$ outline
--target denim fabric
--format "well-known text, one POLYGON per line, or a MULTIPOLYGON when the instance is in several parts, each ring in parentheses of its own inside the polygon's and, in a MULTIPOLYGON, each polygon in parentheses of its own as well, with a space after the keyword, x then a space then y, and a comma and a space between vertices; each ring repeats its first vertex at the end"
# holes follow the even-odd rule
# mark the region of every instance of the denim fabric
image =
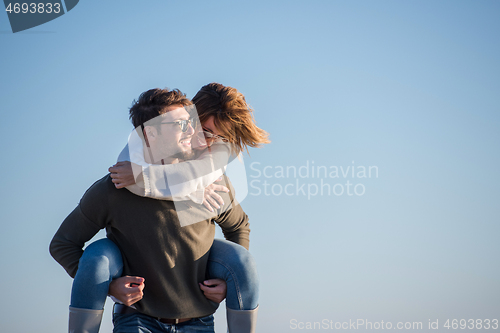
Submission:
POLYGON ((215 239, 210 251, 207 268, 207 274, 209 278, 217 278, 225 280, 227 285, 226 306, 231 309, 236 310, 254 310, 258 305, 259 283, 255 261, 247 249, 233 242, 225 240, 215 239))
MULTIPOLYGON (((254 259, 244 247, 230 241, 215 239, 210 251, 207 269, 207 279, 219 278, 226 281, 227 289, 226 306, 234 310, 252 310, 258 306, 258 278, 254 259)), ((73 283, 71 298, 71 307, 99 310, 103 309, 108 292, 109 284, 113 279, 121 276, 123 265, 121 253, 117 246, 110 240, 106 238, 90 244, 85 250, 80 260, 78 270, 73 283)))
POLYGON ((106 238, 94 242, 87 247, 80 259, 78 269, 73 282, 71 296, 71 307, 99 310, 103 309, 108 293, 109 285, 112 279, 122 276, 123 263, 120 249, 110 240, 106 238))
POLYGON ((185 322, 177 324, 165 324, 160 322, 154 318, 141 314, 113 314, 113 324, 114 326, 113 333, 198 333, 214 333, 214 319, 212 315, 199 318, 195 318, 185 322))

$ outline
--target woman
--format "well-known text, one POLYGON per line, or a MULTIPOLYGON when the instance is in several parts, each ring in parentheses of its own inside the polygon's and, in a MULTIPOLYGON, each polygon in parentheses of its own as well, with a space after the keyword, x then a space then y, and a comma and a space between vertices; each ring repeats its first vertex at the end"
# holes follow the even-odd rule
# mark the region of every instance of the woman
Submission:
MULTIPOLYGON (((267 133, 255 125, 252 116, 252 111, 246 102, 244 96, 235 89, 214 82, 203 87, 193 98, 203 130, 200 127, 192 139, 192 146, 201 153, 197 160, 183 162, 176 165, 143 165, 141 169, 142 179, 148 179, 147 184, 154 184, 157 176, 162 174, 172 175, 177 170, 186 168, 185 163, 189 163, 196 177, 188 174, 186 179, 178 178, 176 183, 180 186, 168 186, 163 189, 138 190, 130 163, 122 162, 110 168, 111 176, 117 188, 127 187, 133 193, 158 199, 190 199, 197 203, 203 203, 210 211, 212 207, 219 208, 222 198, 214 191, 227 190, 224 186, 211 184, 221 176, 222 171, 213 169, 208 173, 204 168, 208 159, 213 166, 213 155, 227 161, 230 155, 227 151, 227 146, 234 157, 248 147, 256 147, 269 142, 267 133), (204 152, 208 147, 212 154, 204 152), (193 188, 199 191, 190 192, 193 188)), ((199 286, 208 299, 218 302, 222 301, 220 294, 223 280, 227 285, 227 293, 226 297, 228 328, 231 333, 242 332, 254 332, 258 305, 258 289, 256 272, 253 260, 248 251, 238 244, 221 240, 215 240, 209 254, 207 272, 209 279, 199 286)), ((87 247, 80 261, 79 268, 73 284, 70 311, 70 332, 98 332, 102 311, 107 293, 114 295, 112 279, 121 276, 122 263, 120 250, 108 238, 93 243, 87 247)), ((130 281, 126 299, 118 299, 126 305, 131 305, 141 299, 145 281, 138 279, 130 281)), ((189 129, 190 122, 178 123, 183 132, 189 129)))

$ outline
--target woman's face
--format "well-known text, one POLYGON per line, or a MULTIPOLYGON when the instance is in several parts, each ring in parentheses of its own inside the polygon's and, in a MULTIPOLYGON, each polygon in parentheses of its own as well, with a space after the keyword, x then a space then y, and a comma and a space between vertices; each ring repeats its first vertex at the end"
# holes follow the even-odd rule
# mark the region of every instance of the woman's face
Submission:
POLYGON ((214 123, 214 117, 210 116, 206 121, 196 128, 196 129, 191 141, 191 145, 192 149, 198 150, 202 150, 207 148, 207 143, 202 133, 204 131, 220 136, 220 132, 216 127, 214 123))

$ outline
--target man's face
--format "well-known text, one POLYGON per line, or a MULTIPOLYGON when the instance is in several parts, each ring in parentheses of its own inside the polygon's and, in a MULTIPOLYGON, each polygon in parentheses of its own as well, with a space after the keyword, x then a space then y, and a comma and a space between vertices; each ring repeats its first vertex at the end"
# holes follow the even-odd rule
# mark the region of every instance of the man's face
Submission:
POLYGON ((192 157, 193 153, 191 146, 191 139, 194 133, 194 129, 190 123, 185 127, 185 131, 182 133, 182 120, 190 120, 190 115, 182 105, 172 105, 164 109, 167 112, 147 122, 145 130, 150 145, 153 163, 158 163, 163 159, 167 163, 171 163, 173 159, 179 158, 184 159, 188 159, 192 157))

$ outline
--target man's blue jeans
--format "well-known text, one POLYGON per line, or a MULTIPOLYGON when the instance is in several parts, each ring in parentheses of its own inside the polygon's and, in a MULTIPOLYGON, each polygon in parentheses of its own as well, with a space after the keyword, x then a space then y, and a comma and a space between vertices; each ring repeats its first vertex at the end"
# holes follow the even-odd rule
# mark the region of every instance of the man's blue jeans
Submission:
MULTIPOLYGON (((207 274, 210 279, 217 278, 225 280, 227 285, 226 306, 234 310, 252 310, 258 306, 258 278, 254 259, 244 247, 230 241, 215 239, 210 251, 207 268, 207 274)), ((99 310, 103 309, 106 299, 110 282, 114 279, 121 276, 123 265, 121 253, 117 246, 111 240, 104 238, 89 245, 85 250, 79 262, 79 267, 73 283, 71 297, 71 307, 99 310)))
POLYGON ((113 317, 114 333, 191 333, 195 332, 206 333, 214 333, 214 320, 213 315, 199 318, 195 318, 185 322, 177 324, 165 324, 160 322, 154 318, 140 314, 114 314, 113 317))

